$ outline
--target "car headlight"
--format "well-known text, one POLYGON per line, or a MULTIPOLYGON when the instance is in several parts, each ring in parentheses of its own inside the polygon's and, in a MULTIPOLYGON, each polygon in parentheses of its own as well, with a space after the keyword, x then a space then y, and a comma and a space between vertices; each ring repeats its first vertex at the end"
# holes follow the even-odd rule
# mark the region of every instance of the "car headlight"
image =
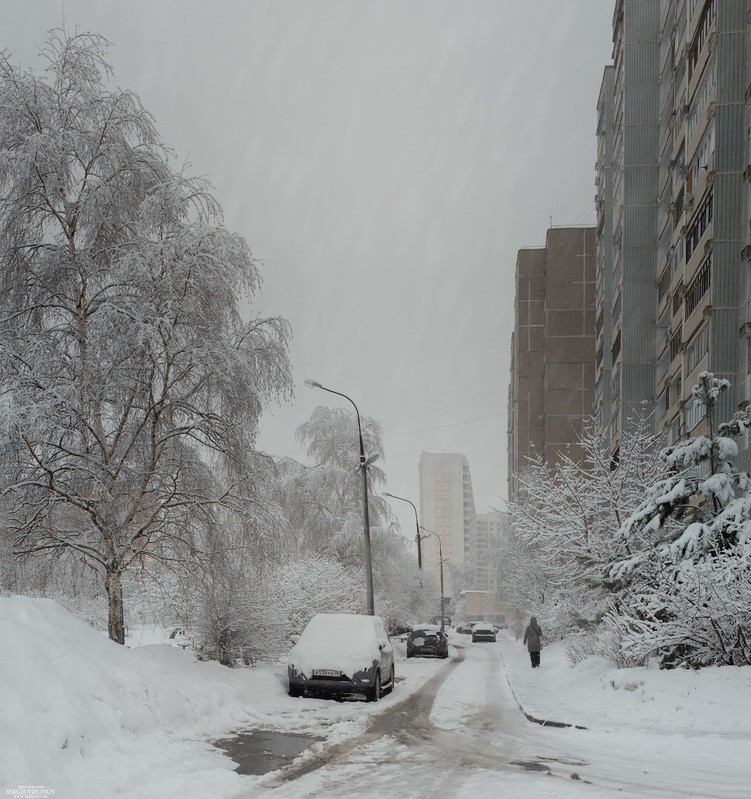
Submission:
POLYGON ((368 684, 372 683, 373 679, 373 672, 374 674, 373 666, 354 673, 352 679, 352 683, 359 683, 368 684))

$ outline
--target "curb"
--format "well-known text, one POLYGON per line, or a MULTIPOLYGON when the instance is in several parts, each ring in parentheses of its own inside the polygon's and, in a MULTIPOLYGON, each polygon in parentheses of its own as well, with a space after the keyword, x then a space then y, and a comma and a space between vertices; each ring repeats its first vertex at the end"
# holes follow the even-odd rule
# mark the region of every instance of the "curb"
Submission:
POLYGON ((509 678, 508 673, 502 653, 499 649, 501 661, 504 667, 507 684, 518 707, 528 721, 544 726, 558 728, 572 728, 582 730, 589 730, 584 726, 570 723, 537 718, 526 711, 517 697, 509 678))

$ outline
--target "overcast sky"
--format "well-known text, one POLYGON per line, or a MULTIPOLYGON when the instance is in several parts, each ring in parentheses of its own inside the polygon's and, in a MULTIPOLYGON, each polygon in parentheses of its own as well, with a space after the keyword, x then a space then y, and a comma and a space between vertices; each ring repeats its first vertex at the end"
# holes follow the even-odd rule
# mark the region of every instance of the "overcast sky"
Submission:
MULTIPOLYGON (((294 433, 318 403, 347 406, 346 401, 303 385, 307 377, 351 396, 362 412, 383 424, 388 490, 418 503, 418 465, 421 452, 462 452, 469 458, 478 512, 498 507, 506 493, 506 417, 516 251, 523 247, 544 245, 548 225, 594 224, 595 109, 602 70, 611 57, 612 0, 119 0, 0 0, 0 44, 24 67, 40 69, 37 47, 51 26, 94 31, 110 39, 114 84, 135 91, 155 118, 165 144, 213 183, 228 227, 244 236, 261 264, 264 284, 254 312, 287 317, 294 330, 291 357, 296 385, 294 402, 264 414, 259 445, 268 453, 305 459, 294 433)), ((405 535, 412 536, 415 516, 407 504, 394 502, 405 535)))

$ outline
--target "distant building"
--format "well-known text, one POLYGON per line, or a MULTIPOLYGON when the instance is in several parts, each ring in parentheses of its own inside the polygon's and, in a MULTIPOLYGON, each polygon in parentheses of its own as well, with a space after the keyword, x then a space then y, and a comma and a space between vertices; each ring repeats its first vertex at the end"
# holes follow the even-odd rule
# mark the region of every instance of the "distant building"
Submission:
MULTIPOLYGON (((421 525, 439 535, 444 559, 444 597, 451 598, 455 592, 451 574, 451 566, 462 566, 468 559, 470 547, 474 536, 475 512, 473 492, 469 466, 466 455, 454 453, 425 453, 421 455, 419 466, 420 492, 419 503, 421 525)), ((423 568, 439 568, 439 545, 435 536, 426 534, 422 541, 423 568)))
POLYGON ((506 605, 492 592, 470 590, 461 593, 464 600, 464 616, 467 621, 486 621, 494 624, 506 626, 508 620, 506 605))
POLYGON ((512 342, 508 427, 509 497, 516 495, 516 479, 531 457, 541 456, 549 463, 555 463, 563 451, 577 457, 584 420, 593 415, 594 407, 594 349, 595 229, 589 226, 549 229, 545 248, 523 249, 518 252, 516 270, 515 321, 512 342))
POLYGON ((484 513, 478 513, 475 518, 474 533, 470 546, 468 565, 472 567, 472 579, 471 588, 478 591, 494 591, 496 586, 495 567, 495 558, 497 542, 502 533, 503 513, 496 511, 484 513))

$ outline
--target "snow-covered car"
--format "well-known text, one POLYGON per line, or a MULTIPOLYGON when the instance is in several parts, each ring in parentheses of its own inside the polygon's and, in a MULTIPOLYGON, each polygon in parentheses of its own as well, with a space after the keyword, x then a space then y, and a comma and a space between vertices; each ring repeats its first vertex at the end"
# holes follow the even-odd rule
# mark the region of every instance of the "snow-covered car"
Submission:
POLYGON ((472 642, 483 641, 489 641, 496 642, 496 631, 492 624, 482 622, 477 622, 472 629, 472 642))
POLYGON ((300 697, 307 693, 321 695, 363 693, 369 701, 376 701, 393 689, 395 677, 393 648, 388 638, 383 620, 376 616, 349 614, 318 614, 312 618, 289 654, 288 667, 289 696, 300 697))
POLYGON ((433 656, 443 658, 448 658, 448 641, 446 636, 441 630, 439 626, 433 625, 416 626, 408 635, 406 641, 406 658, 415 657, 433 656))
POLYGON ((172 645, 178 646, 184 649, 191 648, 193 645, 193 636, 190 634, 182 627, 177 627, 172 630, 169 635, 169 643, 172 645))
POLYGON ((462 622, 455 628, 458 633, 465 634, 471 634, 473 627, 475 623, 473 622, 462 622))

